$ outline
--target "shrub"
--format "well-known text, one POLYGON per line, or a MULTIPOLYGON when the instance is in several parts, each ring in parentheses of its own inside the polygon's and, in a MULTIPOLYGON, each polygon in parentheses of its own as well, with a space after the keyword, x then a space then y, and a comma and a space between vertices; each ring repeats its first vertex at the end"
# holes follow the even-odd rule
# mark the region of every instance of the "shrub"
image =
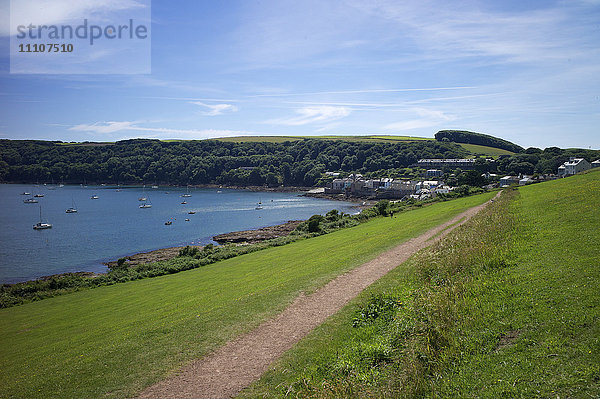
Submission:
POLYGON ((190 257, 195 257, 199 254, 199 250, 198 247, 192 247, 188 245, 180 250, 178 255, 179 257, 183 257, 187 256, 190 257))
POLYGON ((320 224, 324 219, 325 218, 321 215, 313 215, 308 221, 308 232, 313 233, 322 231, 321 230, 320 224))
POLYGON ((389 208, 390 202, 389 200, 380 200, 375 206, 379 215, 384 216, 386 216, 388 208, 389 208))

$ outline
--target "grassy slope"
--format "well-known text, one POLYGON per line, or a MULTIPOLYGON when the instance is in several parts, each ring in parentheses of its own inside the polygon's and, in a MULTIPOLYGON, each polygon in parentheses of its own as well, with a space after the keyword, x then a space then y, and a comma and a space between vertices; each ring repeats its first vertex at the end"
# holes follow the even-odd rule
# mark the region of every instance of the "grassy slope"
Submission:
MULTIPOLYGON (((486 309, 487 319, 476 320, 471 324, 481 337, 484 330, 518 331, 518 337, 507 346, 493 351, 472 351, 436 390, 441 394, 473 397, 473 391, 484 397, 600 397, 600 266, 600 190, 595 189, 600 182, 600 170, 587 174, 520 189, 521 196, 512 205, 511 211, 521 220, 513 245, 516 266, 510 268, 500 281, 486 281, 493 290, 482 292, 477 308, 486 309)), ((473 347, 472 338, 465 347, 473 347)))
POLYGON ((475 155, 483 154, 483 155, 496 157, 502 155, 513 155, 514 153, 510 151, 502 149, 485 146, 477 145, 473 144, 457 143, 461 146, 475 155))
POLYGON ((454 215, 489 198, 491 193, 432 205, 410 212, 399 214, 394 219, 380 218, 356 227, 288 245, 242 256, 199 269, 177 274, 84 291, 0 311, 0 397, 125 397, 156 381, 186 361, 199 356, 255 325, 289 303, 301 290, 310 291, 342 272, 356 266, 388 248, 450 218, 454 215))
POLYGON ((470 223, 460 239, 425 252, 387 275, 302 341, 257 383, 242 393, 241 397, 408 397, 419 396, 476 398, 521 397, 598 397, 600 393, 600 261, 600 191, 595 189, 600 181, 600 170, 584 175, 522 188, 513 202, 470 223), (391 324, 376 323, 365 328, 352 328, 352 320, 359 308, 366 305, 371 295, 382 293, 393 295, 413 304, 401 308, 391 324), (381 364, 373 364, 373 354, 389 358, 381 364), (435 276, 433 284, 423 280, 418 275, 435 276), (493 226, 504 225, 495 235, 493 226), (426 266, 427 259, 438 266, 426 266), (500 339, 504 335, 513 335, 512 339, 500 339))

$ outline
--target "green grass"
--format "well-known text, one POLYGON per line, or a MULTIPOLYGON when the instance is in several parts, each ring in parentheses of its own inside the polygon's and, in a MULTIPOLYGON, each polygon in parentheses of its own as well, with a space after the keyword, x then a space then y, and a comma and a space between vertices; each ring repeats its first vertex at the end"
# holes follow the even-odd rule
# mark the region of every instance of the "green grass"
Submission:
POLYGON ((244 398, 273 398, 277 397, 314 398, 380 397, 401 398, 423 397, 496 398, 600 397, 600 391, 600 248, 600 191, 595 189, 600 182, 600 170, 583 175, 521 188, 506 195, 438 245, 422 252, 388 274, 294 347, 260 380, 240 394, 244 398), (351 325, 358 312, 372 302, 371 296, 381 294, 393 296, 404 304, 389 319, 383 318, 358 329, 351 325))
POLYGON ((514 152, 502 149, 491 147, 473 144, 457 143, 462 147, 469 151, 474 155, 484 155, 488 156, 497 157, 501 155, 514 155, 514 152))
POLYGON ((398 214, 394 219, 380 218, 358 226, 284 246, 265 250, 224 261, 202 268, 176 274, 83 291, 11 308, 0 310, 0 397, 13 398, 51 397, 64 398, 126 397, 163 378, 186 362, 204 354, 237 335, 250 329, 286 306, 301 291, 309 292, 321 286, 335 276, 368 260, 394 245, 449 219, 460 212, 490 198, 494 194, 489 193, 435 204, 412 211, 398 214))
POLYGON ((600 191, 594 188, 600 183, 600 170, 587 174, 519 189, 521 195, 511 206, 510 211, 516 215, 520 223, 513 244, 514 265, 496 279, 485 279, 476 285, 482 295, 466 304, 470 309, 481 308, 481 319, 462 325, 476 332, 475 336, 462 338, 465 342, 461 347, 470 349, 469 354, 462 359, 460 367, 450 370, 443 382, 433 388, 442 395, 473 396, 472 392, 478 392, 481 397, 600 397, 600 298, 598 291, 600 284, 600 191), (518 337, 507 346, 497 349, 492 344, 474 345, 475 339, 484 337, 486 330, 518 332, 518 337))

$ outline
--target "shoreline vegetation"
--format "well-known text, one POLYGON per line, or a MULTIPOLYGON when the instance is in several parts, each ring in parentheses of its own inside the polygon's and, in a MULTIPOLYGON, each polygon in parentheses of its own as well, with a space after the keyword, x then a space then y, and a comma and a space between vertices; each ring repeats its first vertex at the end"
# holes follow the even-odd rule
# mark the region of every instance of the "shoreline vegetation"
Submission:
MULTIPOLYGON (((176 273, 201 267, 226 259, 272 247, 284 245, 297 241, 329 233, 343 228, 352 227, 375 217, 392 217, 397 213, 415 209, 434 202, 450 200, 459 196, 449 195, 423 201, 412 200, 402 201, 382 200, 378 202, 363 202, 362 211, 355 215, 341 213, 334 209, 324 215, 314 215, 305 221, 289 221, 281 225, 269 226, 253 230, 233 232, 213 237, 216 242, 222 241, 223 245, 216 245, 173 247, 135 254, 105 263, 108 267, 107 273, 80 272, 66 273, 40 277, 39 279, 11 284, 0 284, 0 308, 5 308, 81 290, 141 279, 176 273)), ((474 194, 484 191, 479 189, 468 194, 474 194)))

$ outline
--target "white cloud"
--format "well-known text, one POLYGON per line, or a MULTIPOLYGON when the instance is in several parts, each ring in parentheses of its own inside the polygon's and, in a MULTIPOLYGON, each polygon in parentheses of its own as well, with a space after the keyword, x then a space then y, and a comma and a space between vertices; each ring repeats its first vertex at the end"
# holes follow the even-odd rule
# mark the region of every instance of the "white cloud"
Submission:
POLYGON ((265 123, 292 126, 299 126, 314 123, 326 123, 346 117, 351 114, 351 109, 346 107, 322 106, 309 106, 311 107, 306 107, 296 110, 297 116, 287 118, 273 119, 265 123))
POLYGON ((93 124, 80 124, 69 128, 69 130, 76 131, 90 132, 102 134, 108 134, 124 130, 135 130, 134 122, 124 121, 122 122, 110 121, 108 122, 97 122, 93 124))
POLYGON ((456 116, 445 113, 441 111, 422 108, 414 108, 410 110, 415 114, 421 118, 419 118, 406 120, 393 123, 384 126, 384 130, 400 131, 425 128, 437 126, 445 122, 448 122, 456 119, 456 116))
MULTIPOLYGON (((252 132, 220 129, 180 129, 156 127, 147 127, 139 126, 137 121, 125 121, 117 122, 111 121, 109 122, 98 122, 91 124, 82 124, 70 127, 69 130, 87 132, 114 136, 114 133, 129 131, 153 133, 150 137, 155 138, 176 138, 199 139, 230 136, 235 136, 253 134, 252 132)), ((125 136, 121 135, 118 139, 131 138, 137 136, 125 136)))
POLYGON ((217 116, 229 111, 231 112, 235 112, 239 109, 235 105, 229 104, 208 104, 198 101, 192 101, 191 104, 193 104, 208 108, 208 110, 202 112, 203 115, 210 116, 217 116))

